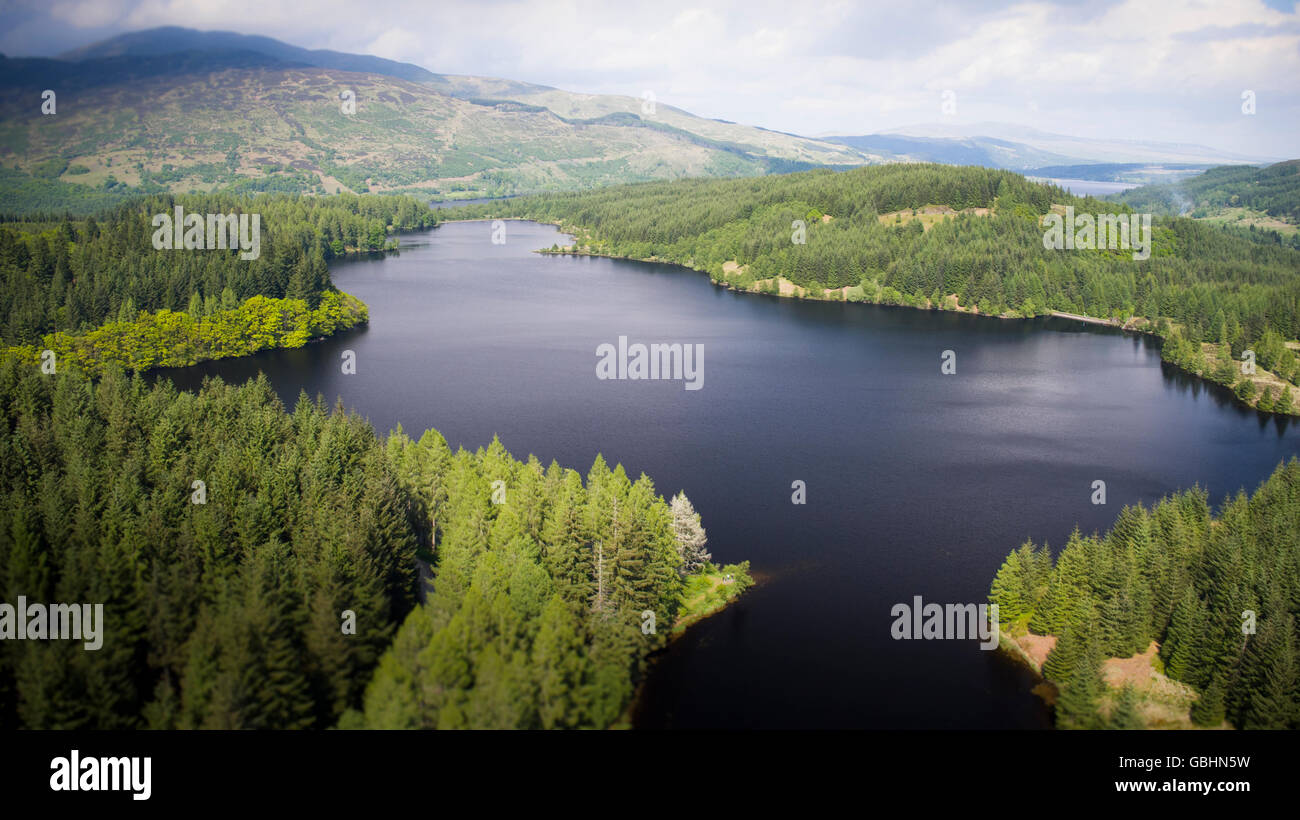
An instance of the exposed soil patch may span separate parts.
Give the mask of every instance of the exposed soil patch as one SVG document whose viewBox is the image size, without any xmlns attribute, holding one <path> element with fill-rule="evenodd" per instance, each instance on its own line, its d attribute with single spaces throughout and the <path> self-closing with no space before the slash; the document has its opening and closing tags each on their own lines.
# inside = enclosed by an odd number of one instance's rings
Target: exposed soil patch
<svg viewBox="0 0 1300 820">
<path fill-rule="evenodd" d="M 1048 655 L 1056 645 L 1057 637 L 1053 635 L 1037 635 L 1028 633 L 1016 639 L 1016 640 L 1037 669 L 1041 670 L 1042 666 Z"/>
</svg>

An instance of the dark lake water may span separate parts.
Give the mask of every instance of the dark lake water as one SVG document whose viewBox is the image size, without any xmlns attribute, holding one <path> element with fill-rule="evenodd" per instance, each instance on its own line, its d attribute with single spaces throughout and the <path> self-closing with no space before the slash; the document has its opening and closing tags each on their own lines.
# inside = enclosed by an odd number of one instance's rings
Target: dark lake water
<svg viewBox="0 0 1300 820">
<path fill-rule="evenodd" d="M 1143 339 L 1059 320 L 1014 321 L 853 304 L 802 302 L 720 290 L 703 275 L 670 266 L 530 253 L 567 239 L 548 226 L 510 221 L 505 245 L 492 245 L 490 223 L 458 223 L 404 238 L 400 255 L 337 264 L 333 282 L 369 304 L 371 325 L 300 349 L 218 362 L 164 374 L 191 389 L 208 373 L 239 382 L 264 370 L 290 406 L 301 390 L 342 400 L 384 432 L 400 423 L 411 434 L 436 426 L 454 447 L 478 448 L 497 434 L 517 458 L 532 453 L 586 473 L 596 454 L 652 477 L 665 497 L 683 488 L 701 513 L 716 562 L 750 559 L 762 583 L 729 609 L 695 627 L 656 660 L 635 716 L 640 727 L 1045 727 L 1049 720 L 1022 668 L 971 641 L 894 641 L 890 609 L 919 595 L 933 603 L 981 603 L 1004 556 L 1028 537 L 1060 547 L 1072 528 L 1105 530 L 1125 503 L 1146 502 L 1199 482 L 1217 501 L 1240 488 L 1253 490 L 1281 460 L 1300 452 L 1296 428 L 1256 413 L 1162 365 L 1154 345 Z M 635 341 L 704 344 L 703 388 L 687 391 L 681 381 L 598 380 L 596 348 L 621 336 Z M 345 348 L 356 352 L 357 374 L 342 375 L 339 356 Z M 1106 481 L 1107 505 L 1091 504 L 1093 480 Z M 956 375 L 939 372 L 944 350 L 956 352 Z M 807 504 L 790 503 L 795 480 L 806 482 Z"/>
</svg>

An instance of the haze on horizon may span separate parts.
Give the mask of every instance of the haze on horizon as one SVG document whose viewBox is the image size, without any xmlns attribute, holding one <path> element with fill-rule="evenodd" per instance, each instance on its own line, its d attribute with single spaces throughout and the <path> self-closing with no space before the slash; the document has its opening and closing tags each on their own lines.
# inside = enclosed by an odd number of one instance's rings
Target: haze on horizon
<svg viewBox="0 0 1300 820">
<path fill-rule="evenodd" d="M 501 77 L 579 92 L 639 96 L 650 90 L 657 100 L 694 113 L 809 136 L 868 134 L 926 122 L 964 129 L 981 122 L 1002 122 L 1073 136 L 1197 143 L 1236 153 L 1285 158 L 1300 156 L 1300 5 L 1290 0 L 1230 0 L 1211 4 L 1170 0 L 1108 0 L 1081 5 L 1047 0 L 961 4 L 924 0 L 908 5 L 817 0 L 796 5 L 776 2 L 664 2 L 644 3 L 441 1 L 435 7 L 413 0 L 290 2 L 283 0 L 0 0 L 0 14 L 6 22 L 0 48 L 7 56 L 49 56 L 124 32 L 169 25 L 269 36 L 297 46 L 373 55 L 409 62 L 439 73 Z M 1243 114 L 1242 94 L 1254 91 L 1255 114 Z"/>
</svg>

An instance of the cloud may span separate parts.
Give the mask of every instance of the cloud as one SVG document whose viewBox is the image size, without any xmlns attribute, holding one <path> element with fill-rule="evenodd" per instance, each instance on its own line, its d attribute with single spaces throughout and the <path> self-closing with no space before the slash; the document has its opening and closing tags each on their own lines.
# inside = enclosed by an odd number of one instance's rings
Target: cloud
<svg viewBox="0 0 1300 820">
<path fill-rule="evenodd" d="M 1215 3 L 1143 0 L 1080 3 L 1006 0 L 966 4 L 927 0 L 863 4 L 846 0 L 724 0 L 664 0 L 612 4 L 583 0 L 441 0 L 434 6 L 420 0 L 312 3 L 307 11 L 298 0 L 18 0 L 3 7 L 18 23 L 0 37 L 5 53 L 51 53 L 119 31 L 170 24 L 266 35 L 305 47 L 369 53 L 415 63 L 437 72 L 494 76 L 585 92 L 638 96 L 647 88 L 661 101 L 699 114 L 799 133 L 866 133 L 910 123 L 940 120 L 943 92 L 952 91 L 958 104 L 954 122 L 1002 120 L 1085 136 L 1127 136 L 1205 143 L 1244 153 L 1300 156 L 1294 135 L 1300 131 L 1300 21 L 1295 3 L 1230 0 Z M 1257 117 L 1243 120 L 1239 100 L 1244 89 L 1257 92 Z"/>
</svg>

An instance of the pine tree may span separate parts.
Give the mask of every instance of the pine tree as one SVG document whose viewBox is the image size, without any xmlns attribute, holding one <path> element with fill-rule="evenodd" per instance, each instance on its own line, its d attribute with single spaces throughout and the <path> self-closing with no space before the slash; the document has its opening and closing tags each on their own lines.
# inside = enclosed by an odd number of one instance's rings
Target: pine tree
<svg viewBox="0 0 1300 820">
<path fill-rule="evenodd" d="M 682 563 L 679 570 L 682 575 L 694 574 L 704 568 L 711 560 L 711 554 L 705 549 L 707 542 L 706 532 L 701 523 L 700 517 L 683 491 L 672 498 L 671 506 L 673 521 L 673 530 Z"/>
<path fill-rule="evenodd" d="M 547 603 L 533 648 L 532 660 L 538 687 L 538 715 L 542 728 L 571 728 L 584 725 L 579 695 L 587 670 L 585 643 L 580 630 L 582 622 L 576 618 L 569 602 L 557 595 Z"/>
<path fill-rule="evenodd" d="M 1043 676 L 1054 682 L 1063 684 L 1068 683 L 1081 662 L 1092 647 L 1101 652 L 1099 640 L 1095 633 L 1096 611 L 1091 601 L 1083 597 L 1076 606 L 1074 612 L 1066 624 L 1056 644 L 1043 663 Z"/>
<path fill-rule="evenodd" d="M 1261 678 L 1249 694 L 1243 729 L 1285 729 L 1295 727 L 1300 721 L 1300 664 L 1297 658 L 1294 619 L 1288 615 L 1277 629 L 1268 629 L 1269 644 L 1260 650 L 1263 668 Z"/>
<path fill-rule="evenodd" d="M 1201 678 L 1202 670 L 1204 624 L 1208 618 L 1204 606 L 1198 599 L 1194 589 L 1188 587 L 1173 616 L 1167 638 L 1161 648 L 1161 655 L 1164 661 L 1167 675 L 1173 679 L 1196 685 Z"/>
<path fill-rule="evenodd" d="M 1104 723 L 1099 712 L 1099 703 L 1106 686 L 1101 673 L 1101 650 L 1096 641 L 1092 641 L 1082 650 L 1066 682 L 1061 687 L 1055 710 L 1057 727 L 1064 729 L 1092 729 L 1103 728 Z"/>
<path fill-rule="evenodd" d="M 562 595 L 572 603 L 589 601 L 593 593 L 592 588 L 594 551 L 589 545 L 587 533 L 587 496 L 580 477 L 575 471 L 567 470 L 554 493 L 551 506 L 545 517 L 542 530 L 543 562 Z"/>
<path fill-rule="evenodd" d="M 1136 692 L 1131 684 L 1125 684 L 1118 695 L 1108 723 L 1108 728 L 1118 730 L 1136 730 L 1145 728 L 1145 721 L 1140 712 Z"/>
<path fill-rule="evenodd" d="M 1290 386 L 1288 385 L 1283 387 L 1282 392 L 1274 404 L 1274 409 L 1276 413 L 1287 414 L 1293 412 L 1293 398 Z"/>
<path fill-rule="evenodd" d="M 1088 546 L 1076 527 L 1058 558 L 1040 603 L 1035 609 L 1029 625 L 1032 630 L 1041 634 L 1061 634 L 1070 618 L 1074 615 L 1080 602 L 1089 595 L 1090 584 Z"/>
<path fill-rule="evenodd" d="M 1191 718 L 1194 723 L 1200 726 L 1212 727 L 1220 725 L 1224 721 L 1225 715 L 1225 690 L 1226 686 L 1223 673 L 1215 673 L 1209 685 L 1193 705 L 1191 709 Z"/>
<path fill-rule="evenodd" d="M 1032 612 L 1032 607 L 1025 599 L 1023 586 L 1024 572 L 1019 551 L 1015 550 L 1008 554 L 992 583 L 988 600 L 999 607 L 999 618 L 1001 622 L 1009 624 L 1023 616 Z"/>
</svg>

